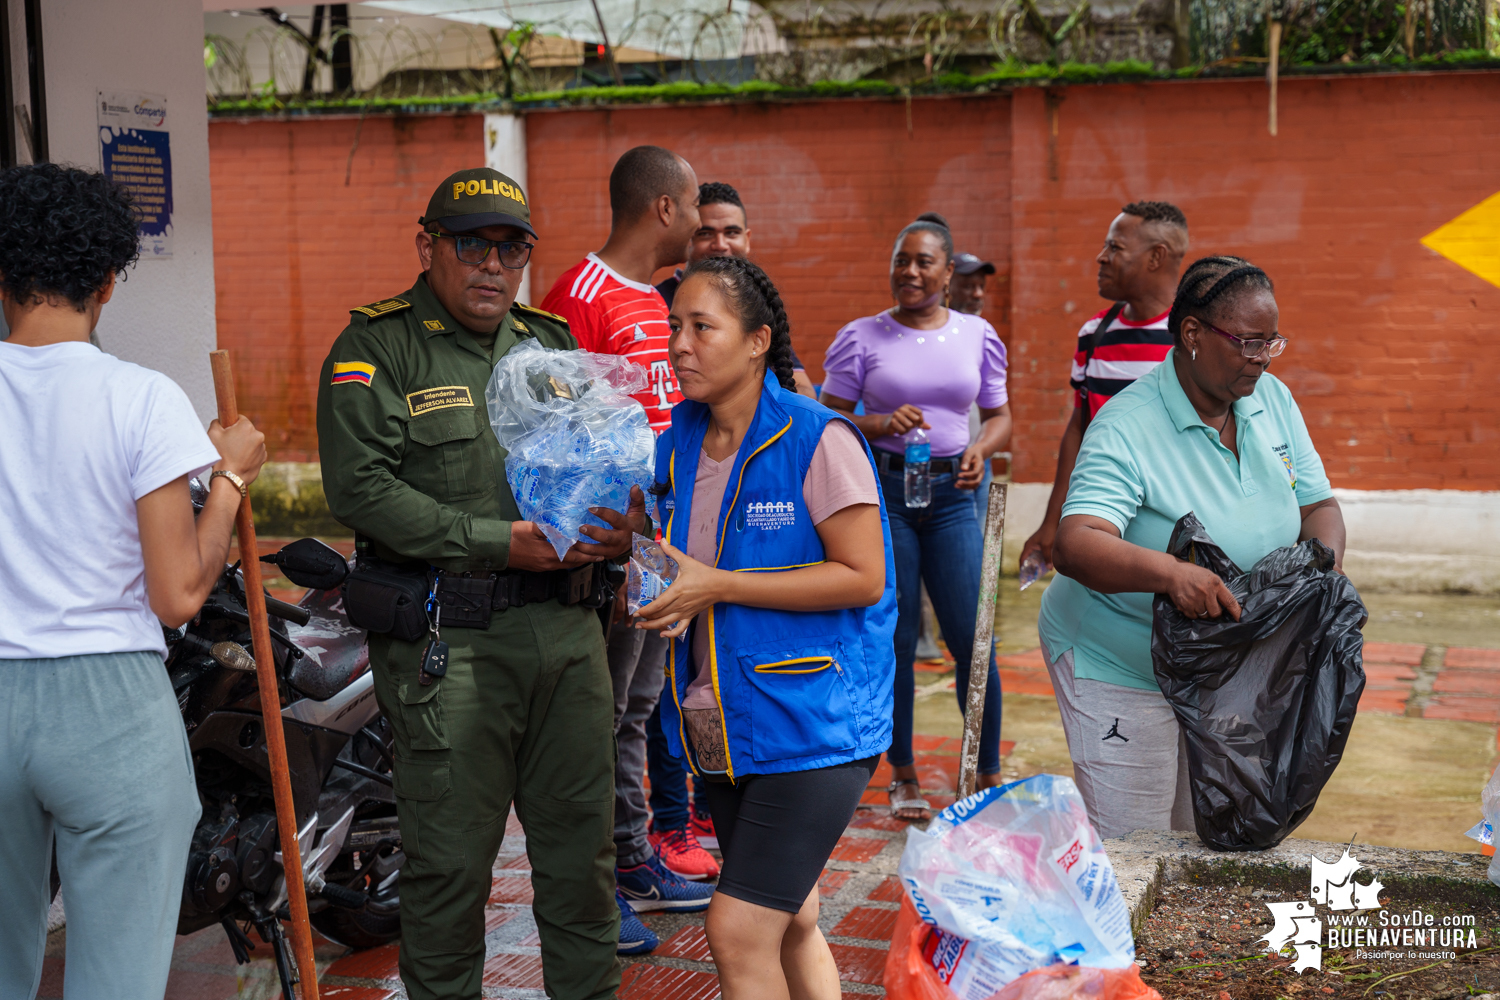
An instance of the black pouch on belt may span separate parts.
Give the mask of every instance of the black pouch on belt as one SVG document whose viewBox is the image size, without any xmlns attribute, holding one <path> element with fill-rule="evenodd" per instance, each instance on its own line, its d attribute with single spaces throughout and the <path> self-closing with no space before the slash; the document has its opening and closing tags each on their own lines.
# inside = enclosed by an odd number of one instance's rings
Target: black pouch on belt
<svg viewBox="0 0 1500 1000">
<path fill-rule="evenodd" d="M 388 635 L 402 641 L 414 641 L 428 634 L 429 628 L 425 606 L 428 593 L 428 575 L 420 570 L 410 570 L 391 566 L 361 554 L 343 586 L 345 611 L 351 624 L 373 633 Z"/>
<path fill-rule="evenodd" d="M 475 576 L 469 573 L 454 575 L 445 572 L 439 576 L 436 589 L 436 598 L 441 611 L 441 622 L 444 627 L 486 629 L 491 623 L 493 597 L 496 584 L 496 574 L 491 573 Z"/>
</svg>

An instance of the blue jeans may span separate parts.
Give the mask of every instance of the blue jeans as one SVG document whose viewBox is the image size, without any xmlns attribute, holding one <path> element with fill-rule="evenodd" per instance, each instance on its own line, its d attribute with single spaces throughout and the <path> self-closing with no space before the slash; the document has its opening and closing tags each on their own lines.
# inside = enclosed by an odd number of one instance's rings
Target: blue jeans
<svg viewBox="0 0 1500 1000">
<path fill-rule="evenodd" d="M 913 764 L 914 658 L 920 623 L 920 582 L 925 582 L 942 634 L 955 661 L 958 704 L 961 711 L 966 707 L 982 561 L 982 534 L 976 521 L 974 492 L 956 488 L 953 474 L 932 476 L 932 503 L 926 508 L 905 507 L 903 476 L 884 472 L 880 479 L 888 510 L 898 589 L 898 620 L 894 640 L 896 665 L 894 698 L 893 741 L 886 757 L 894 767 Z M 985 775 L 999 773 L 1002 694 L 992 641 L 979 749 L 978 772 Z"/>
<path fill-rule="evenodd" d="M 670 754 L 661 723 L 660 701 L 647 722 L 646 739 L 647 765 L 651 788 L 650 797 L 653 831 L 664 831 L 684 827 L 689 821 L 689 794 L 687 789 L 688 769 L 685 758 L 675 757 Z M 707 783 L 695 781 L 693 793 L 694 810 L 698 816 L 706 818 L 710 815 L 706 793 Z"/>
</svg>

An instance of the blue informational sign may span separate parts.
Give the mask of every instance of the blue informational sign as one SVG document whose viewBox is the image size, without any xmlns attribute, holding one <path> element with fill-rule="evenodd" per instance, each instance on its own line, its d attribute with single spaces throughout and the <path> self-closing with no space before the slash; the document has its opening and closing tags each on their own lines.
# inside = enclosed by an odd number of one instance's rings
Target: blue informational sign
<svg viewBox="0 0 1500 1000">
<path fill-rule="evenodd" d="M 100 91 L 98 96 L 101 167 L 103 173 L 130 192 L 138 215 L 142 259 L 172 257 L 173 205 L 171 161 L 165 98 L 153 95 L 109 93 Z"/>
</svg>

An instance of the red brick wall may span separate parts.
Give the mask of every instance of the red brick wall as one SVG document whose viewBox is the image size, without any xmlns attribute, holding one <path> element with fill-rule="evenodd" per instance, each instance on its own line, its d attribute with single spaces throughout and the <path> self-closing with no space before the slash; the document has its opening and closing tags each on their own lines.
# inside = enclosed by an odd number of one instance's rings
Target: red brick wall
<svg viewBox="0 0 1500 1000">
<path fill-rule="evenodd" d="M 942 212 L 953 226 L 960 248 L 995 261 L 1003 272 L 994 279 L 988 317 L 1006 334 L 1005 263 L 1009 256 L 1010 106 L 1005 99 L 913 101 L 908 132 L 907 106 L 901 102 L 848 102 L 542 113 L 529 116 L 527 130 L 531 193 L 542 242 L 534 254 L 532 295 L 539 302 L 558 275 L 605 242 L 609 227 L 607 180 L 614 161 L 631 146 L 662 144 L 687 158 L 701 181 L 725 181 L 736 187 L 748 209 L 753 254 L 776 282 L 787 304 L 796 350 L 820 382 L 822 355 L 843 324 L 889 306 L 889 250 L 899 230 L 923 211 Z"/>
<path fill-rule="evenodd" d="M 641 142 L 665 145 L 687 156 L 702 179 L 735 183 L 749 206 L 754 252 L 784 290 L 799 352 L 817 376 L 823 350 L 843 322 L 886 306 L 887 247 L 898 228 L 925 209 L 947 214 L 960 245 L 1000 267 L 989 315 L 1011 347 L 1018 480 L 1048 480 L 1067 407 L 1066 366 L 1077 325 L 1104 305 L 1095 293 L 1093 256 L 1118 206 L 1135 199 L 1172 199 L 1188 214 L 1196 254 L 1233 251 L 1263 265 L 1277 282 L 1283 329 L 1295 344 L 1272 368 L 1293 387 L 1335 485 L 1357 488 L 1500 488 L 1500 399 L 1490 387 L 1500 376 L 1500 290 L 1421 246 L 1419 239 L 1500 188 L 1500 93 L 1487 73 L 1282 81 L 1279 137 L 1267 135 L 1265 84 L 1250 81 L 1059 88 L 1055 153 L 1049 153 L 1049 116 L 1044 92 L 911 102 L 871 102 L 541 112 L 528 117 L 530 195 L 542 240 L 533 259 L 533 298 L 608 234 L 607 175 L 616 155 Z M 344 177 L 356 120 L 214 124 L 211 129 L 220 343 L 237 353 L 244 408 L 271 430 L 274 457 L 290 461 L 316 455 L 312 416 L 317 368 L 351 307 L 407 288 L 416 270 L 410 238 L 430 190 L 447 172 L 480 159 L 480 118 L 464 117 L 366 119 L 347 188 Z M 356 247 L 345 260 L 332 247 Z"/>
<path fill-rule="evenodd" d="M 239 407 L 265 430 L 273 461 L 316 461 L 315 413 L 318 372 L 332 342 L 348 322 L 349 310 L 408 289 L 420 272 L 413 244 L 418 221 L 435 186 L 451 172 L 482 161 L 482 117 L 446 116 L 353 118 L 280 121 L 218 121 L 210 129 L 210 160 L 213 194 L 216 307 L 219 346 L 230 350 L 236 368 Z"/>
<path fill-rule="evenodd" d="M 1419 244 L 1421 238 L 1500 188 L 1500 89 L 1495 75 L 1473 73 L 1280 81 L 1279 136 L 1267 133 L 1267 90 L 1263 82 L 1203 82 L 1059 89 L 1056 181 L 1049 179 L 1047 98 L 1037 89 L 1016 92 L 1013 123 L 1013 382 L 1017 425 L 1038 440 L 1019 449 L 1017 479 L 1049 479 L 1054 450 L 1071 405 L 1062 377 L 1078 323 L 1103 307 L 1095 292 L 1093 255 L 1112 216 L 1130 199 L 1173 200 L 1187 213 L 1193 245 L 1189 259 L 1219 252 L 1249 257 L 1276 281 L 1282 328 L 1293 344 L 1271 369 L 1293 389 L 1334 485 L 1362 489 L 1500 489 L 1500 397 L 1492 388 L 1500 378 L 1500 290 Z"/>
</svg>

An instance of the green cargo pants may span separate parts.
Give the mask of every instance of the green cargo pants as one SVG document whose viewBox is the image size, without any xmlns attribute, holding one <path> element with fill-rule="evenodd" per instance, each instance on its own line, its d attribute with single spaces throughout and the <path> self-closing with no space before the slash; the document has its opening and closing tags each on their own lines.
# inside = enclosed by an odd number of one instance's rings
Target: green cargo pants
<svg viewBox="0 0 1500 1000">
<path fill-rule="evenodd" d="M 526 834 L 546 993 L 560 1000 L 590 1000 L 613 997 L 620 981 L 616 960 L 619 916 L 614 898 L 612 690 L 597 613 L 550 601 L 495 613 L 489 630 L 444 628 L 450 652 L 447 675 L 428 686 L 418 684 L 419 661 L 425 642 L 407 643 L 372 635 L 369 644 L 377 698 L 395 733 L 395 791 L 406 859 L 400 878 L 402 930 L 399 971 L 411 1000 L 479 1000 L 484 959 L 484 911 L 512 800 Z"/>
</svg>

